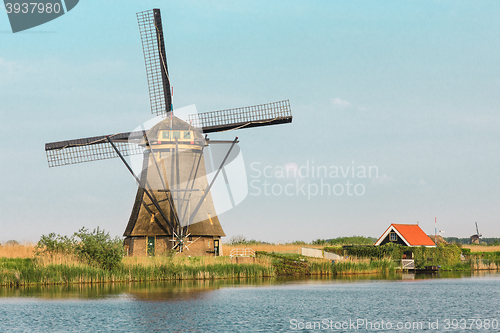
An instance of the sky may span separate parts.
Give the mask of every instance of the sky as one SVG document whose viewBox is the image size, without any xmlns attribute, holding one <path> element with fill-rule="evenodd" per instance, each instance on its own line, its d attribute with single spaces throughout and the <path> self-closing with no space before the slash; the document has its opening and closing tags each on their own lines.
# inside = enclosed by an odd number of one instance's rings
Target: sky
<svg viewBox="0 0 500 333">
<path fill-rule="evenodd" d="M 246 169 L 248 195 L 237 207 L 218 215 L 228 239 L 237 235 L 269 242 L 306 241 L 356 235 L 378 238 L 391 223 L 418 223 L 426 233 L 433 234 L 435 218 L 443 237 L 468 237 L 475 233 L 475 221 L 484 237 L 500 237 L 500 144 L 500 3 L 493 1 L 242 1 L 109 1 L 85 0 L 60 18 L 26 31 L 12 34 L 6 12 L 0 12 L 0 171 L 0 240 L 37 241 L 43 233 L 70 235 L 83 226 L 92 229 L 98 226 L 114 236 L 121 236 L 128 221 L 138 186 L 118 158 L 49 169 L 44 150 L 44 143 L 130 131 L 151 118 L 147 82 L 136 12 L 156 8 L 161 9 L 170 78 L 174 88 L 174 109 L 194 104 L 199 112 L 260 104 L 289 99 L 293 116 L 292 124 L 254 128 L 210 135 L 214 139 L 231 140 L 238 136 Z"/>
</svg>

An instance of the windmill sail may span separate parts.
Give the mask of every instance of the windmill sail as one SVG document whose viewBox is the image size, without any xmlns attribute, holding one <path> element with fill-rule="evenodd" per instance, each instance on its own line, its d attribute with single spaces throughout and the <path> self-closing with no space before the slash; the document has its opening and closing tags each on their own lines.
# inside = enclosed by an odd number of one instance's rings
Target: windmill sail
<svg viewBox="0 0 500 333">
<path fill-rule="evenodd" d="M 49 167 L 80 163 L 119 157 L 131 173 L 139 185 L 133 209 L 124 234 L 125 238 L 124 245 L 129 255 L 152 255 L 174 249 L 181 253 L 184 249 L 189 250 L 188 255 L 221 255 L 220 237 L 225 236 L 216 212 L 222 212 L 242 201 L 248 192 L 245 174 L 240 183 L 230 185 L 228 179 L 233 179 L 239 165 L 245 166 L 237 148 L 238 137 L 231 141 L 211 140 L 203 133 L 220 132 L 237 129 L 288 123 L 292 122 L 290 105 L 288 100 L 278 102 L 197 114 L 192 114 L 191 110 L 173 116 L 171 85 L 168 71 L 160 9 L 138 12 L 137 17 L 143 49 L 152 114 L 163 116 L 170 114 L 169 118 L 153 119 L 154 125 L 143 131 L 146 126 L 141 126 L 138 131 L 48 143 L 45 146 Z M 216 183 L 217 175 L 224 180 Z M 130 163 L 123 156 L 130 156 Z M 218 206 L 214 203 L 226 202 Z"/>
<path fill-rule="evenodd" d="M 188 117 L 193 126 L 201 128 L 204 133 L 221 132 L 231 130 L 288 123 L 292 123 L 292 117 L 290 105 L 288 100 L 277 102 L 217 111 L 196 114 Z"/>
<path fill-rule="evenodd" d="M 107 135 L 55 142 L 45 144 L 45 150 L 49 167 L 53 167 L 114 158 L 118 157 L 117 153 L 105 138 L 110 137 L 115 142 L 122 155 L 127 156 L 144 153 L 144 147 L 138 145 L 145 135 L 145 131 L 130 132 Z"/>
<path fill-rule="evenodd" d="M 170 80 L 168 73 L 167 61 L 163 33 L 160 11 L 158 8 L 153 10 L 145 11 L 137 13 L 137 18 L 141 37 L 147 76 L 149 91 L 149 95 L 151 106 L 151 114 L 164 115 L 172 110 L 172 100 Z"/>
</svg>

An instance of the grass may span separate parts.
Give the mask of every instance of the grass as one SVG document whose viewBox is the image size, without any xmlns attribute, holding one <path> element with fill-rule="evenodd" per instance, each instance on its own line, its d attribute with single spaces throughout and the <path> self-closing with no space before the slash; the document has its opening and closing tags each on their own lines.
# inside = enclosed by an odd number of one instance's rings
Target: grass
<svg viewBox="0 0 500 333">
<path fill-rule="evenodd" d="M 0 285 L 16 286 L 37 284 L 41 285 L 54 284 L 87 283 L 121 282 L 160 281 L 171 280 L 204 279 L 251 278 L 274 276 L 275 272 L 273 267 L 268 260 L 258 260 L 253 264 L 232 264 L 230 258 L 224 257 L 212 258 L 198 257 L 186 258 L 182 257 L 166 258 L 159 257 L 145 258 L 124 258 L 122 265 L 112 270 L 107 270 L 80 263 L 69 257 L 64 263 L 52 263 L 60 261 L 58 257 L 46 257 L 41 260 L 32 258 L 0 258 Z"/>
<path fill-rule="evenodd" d="M 33 258 L 0 258 L 0 285 L 7 286 L 36 285 L 86 283 L 162 281 L 171 280 L 198 280 L 269 277 L 287 275 L 333 275 L 363 273 L 379 273 L 389 271 L 392 267 L 384 261 L 380 262 L 358 262 L 350 261 L 332 265 L 331 261 L 317 258 L 307 258 L 297 254 L 258 252 L 255 263 L 249 264 L 233 264 L 230 257 L 131 257 L 123 258 L 121 265 L 115 269 L 107 270 L 91 266 L 80 262 L 72 256 L 54 255 L 46 255 Z"/>
<path fill-rule="evenodd" d="M 34 256 L 34 252 L 36 244 L 28 243 L 24 244 L 12 245 L 0 245 L 0 257 L 9 258 L 33 258 Z"/>
<path fill-rule="evenodd" d="M 361 262 L 349 261 L 345 261 L 333 264 L 330 262 L 319 262 L 311 264 L 311 273 L 319 275 L 338 275 L 359 274 L 388 273 L 395 272 L 397 264 L 391 260 L 381 259 L 383 260 L 377 260 Z"/>
<path fill-rule="evenodd" d="M 397 265 L 394 261 L 386 259 L 380 260 L 347 260 L 335 263 L 325 259 L 305 257 L 297 254 L 279 254 L 275 253 L 257 252 L 258 258 L 265 257 L 272 258 L 272 263 L 276 270 L 276 275 L 324 275 L 329 276 L 338 275 L 378 273 L 383 273 L 394 272 Z"/>
<path fill-rule="evenodd" d="M 224 255 L 228 256 L 230 252 L 233 248 L 250 248 L 255 251 L 276 252 L 287 252 L 298 251 L 299 254 L 301 248 L 305 247 L 322 249 L 324 246 L 314 245 L 305 245 L 283 244 L 266 244 L 244 245 L 232 245 L 222 244 L 222 248 Z M 11 245 L 0 245 L 0 257 L 9 258 L 33 258 L 36 244 L 28 243 L 27 244 Z"/>
<path fill-rule="evenodd" d="M 52 255 L 34 256 L 35 244 L 0 245 L 0 285 L 6 286 L 87 283 L 186 280 L 199 280 L 268 277 L 287 275 L 307 276 L 305 275 L 334 276 L 367 273 L 387 273 L 394 272 L 399 263 L 387 258 L 377 260 L 363 259 L 353 259 L 341 261 L 334 264 L 329 260 L 301 256 L 297 253 L 285 253 L 299 250 L 303 245 L 286 244 L 282 245 L 261 244 L 250 246 L 241 245 L 235 246 L 222 245 L 227 256 L 232 248 L 252 248 L 258 253 L 254 264 L 234 264 L 229 257 L 183 257 L 179 256 L 135 257 L 125 257 L 117 268 L 110 270 L 100 269 L 81 262 L 71 255 Z M 475 261 L 472 265 L 472 269 L 489 269 L 500 266 L 500 246 L 478 246 L 472 248 Z M 445 270 L 471 270 L 471 262 L 467 262 L 448 267 L 441 267 Z M 474 250 L 482 250 L 476 254 Z"/>
<path fill-rule="evenodd" d="M 471 252 L 495 252 L 500 251 L 500 246 L 491 246 L 473 245 L 462 245 L 463 248 L 466 248 L 471 249 Z"/>
</svg>

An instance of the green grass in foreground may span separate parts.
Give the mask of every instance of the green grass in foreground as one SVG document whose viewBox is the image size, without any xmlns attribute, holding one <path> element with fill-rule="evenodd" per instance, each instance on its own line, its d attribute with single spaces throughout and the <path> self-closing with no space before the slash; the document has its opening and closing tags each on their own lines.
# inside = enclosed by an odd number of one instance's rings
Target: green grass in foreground
<svg viewBox="0 0 500 333">
<path fill-rule="evenodd" d="M 121 264 L 110 270 L 89 265 L 85 263 L 71 262 L 61 264 L 43 263 L 36 259 L 22 259 L 0 258 L 0 286 L 37 285 L 87 283 L 122 282 L 211 279 L 251 278 L 280 276 L 285 275 L 321 275 L 330 276 L 350 274 L 373 273 L 393 273 L 399 265 L 398 261 L 382 259 L 359 262 L 346 261 L 334 263 L 319 259 L 306 257 L 296 254 L 284 254 L 270 253 L 259 251 L 255 264 L 232 264 L 228 257 L 211 258 L 207 263 L 204 257 L 194 258 L 162 258 L 156 257 L 135 259 L 125 258 Z M 440 269 L 450 271 L 471 271 L 471 262 L 464 262 L 451 265 L 445 265 Z"/>
<path fill-rule="evenodd" d="M 274 269 L 257 264 L 241 264 L 217 263 L 205 265 L 191 265 L 187 262 L 183 263 L 167 263 L 159 265 L 121 265 L 117 268 L 110 270 L 84 265 L 76 265 L 58 264 L 40 265 L 33 259 L 14 259 L 0 258 L 0 285 L 54 284 L 81 283 L 94 283 L 128 281 L 147 281 L 170 280 L 199 279 L 241 278 L 274 276 Z"/>
<path fill-rule="evenodd" d="M 332 264 L 332 262 L 319 259 L 305 257 L 297 254 L 282 254 L 261 252 L 257 252 L 257 256 L 266 256 L 272 258 L 272 263 L 275 268 L 277 275 L 338 275 L 345 274 L 368 273 L 383 273 L 394 272 L 397 265 L 394 261 L 388 260 L 376 260 L 368 262 L 353 262 L 349 261 Z"/>
<path fill-rule="evenodd" d="M 333 264 L 329 262 L 314 262 L 310 264 L 311 274 L 330 275 L 350 274 L 363 273 L 387 273 L 394 272 L 397 266 L 395 262 L 390 260 L 374 260 L 376 261 L 364 262 L 349 262 L 351 261 L 340 262 Z"/>
</svg>

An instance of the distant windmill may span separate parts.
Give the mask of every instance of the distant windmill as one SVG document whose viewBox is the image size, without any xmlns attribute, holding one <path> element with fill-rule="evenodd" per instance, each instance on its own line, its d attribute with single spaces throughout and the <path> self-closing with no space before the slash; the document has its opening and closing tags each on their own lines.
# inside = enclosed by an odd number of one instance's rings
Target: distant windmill
<svg viewBox="0 0 500 333">
<path fill-rule="evenodd" d="M 480 244 L 480 237 L 482 237 L 478 230 L 478 225 L 476 221 L 475 223 L 476 227 L 476 231 L 477 233 L 471 236 L 470 235 L 471 243 L 472 244 Z"/>
</svg>

